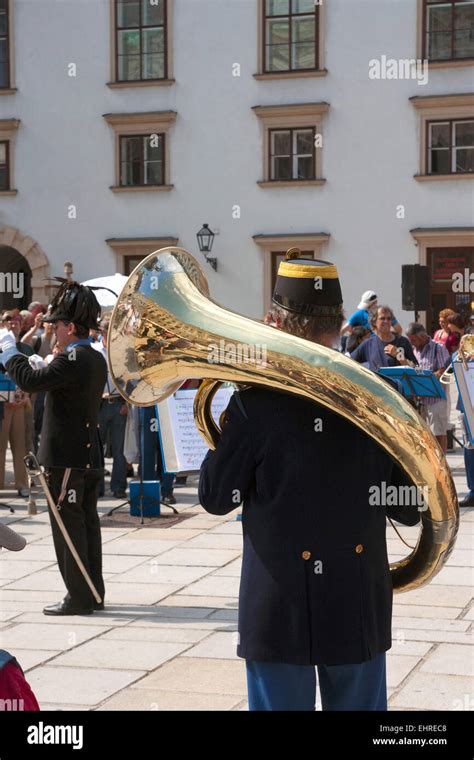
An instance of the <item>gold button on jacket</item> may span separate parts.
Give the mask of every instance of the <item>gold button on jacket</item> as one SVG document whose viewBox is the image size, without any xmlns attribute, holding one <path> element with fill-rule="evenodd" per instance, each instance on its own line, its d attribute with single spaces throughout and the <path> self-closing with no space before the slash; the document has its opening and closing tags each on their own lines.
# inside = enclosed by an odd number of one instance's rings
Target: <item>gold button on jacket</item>
<svg viewBox="0 0 474 760">
<path fill-rule="evenodd" d="M 363 552 L 364 548 L 362 544 L 357 544 L 355 548 L 355 552 L 359 554 Z"/>
<path fill-rule="evenodd" d="M 302 555 L 301 555 L 304 560 L 309 560 L 311 557 L 311 552 L 306 550 L 302 552 Z"/>
</svg>

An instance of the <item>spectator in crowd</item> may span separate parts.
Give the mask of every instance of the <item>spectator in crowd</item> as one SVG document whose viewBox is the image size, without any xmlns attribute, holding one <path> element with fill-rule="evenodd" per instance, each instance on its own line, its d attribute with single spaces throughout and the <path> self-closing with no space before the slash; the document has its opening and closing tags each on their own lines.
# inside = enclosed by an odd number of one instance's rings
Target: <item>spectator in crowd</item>
<svg viewBox="0 0 474 760">
<path fill-rule="evenodd" d="M 439 311 L 439 322 L 440 328 L 434 333 L 433 339 L 436 343 L 440 343 L 445 345 L 449 334 L 447 327 L 447 318 L 454 315 L 456 313 L 451 309 L 447 308 Z"/>
<path fill-rule="evenodd" d="M 25 334 L 34 326 L 35 319 L 31 312 L 27 310 L 22 310 L 19 314 L 21 321 L 21 327 L 19 336 L 21 340 Z"/>
<path fill-rule="evenodd" d="M 4 403 L 4 415 L 0 430 L 0 490 L 5 490 L 5 467 L 7 446 L 9 442 L 12 453 L 15 481 L 15 486 L 20 497 L 25 498 L 29 496 L 27 471 L 23 458 L 27 455 L 26 444 L 26 433 L 25 408 L 29 402 L 28 395 L 17 388 L 13 401 Z"/>
<path fill-rule="evenodd" d="M 455 313 L 452 315 L 448 316 L 446 322 L 447 324 L 448 336 L 445 343 L 446 348 L 451 355 L 458 350 L 461 338 L 464 333 L 465 323 L 463 318 L 459 313 Z"/>
<path fill-rule="evenodd" d="M 111 449 L 113 464 L 110 485 L 114 498 L 127 499 L 127 465 L 124 454 L 124 440 L 128 409 L 127 404 L 118 391 L 116 387 L 109 369 L 103 395 L 99 418 L 99 429 L 102 445 L 106 443 L 108 433 L 110 430 Z M 101 322 L 102 341 L 92 343 L 93 348 L 103 355 L 108 365 L 107 346 L 107 340 L 110 317 L 104 317 Z M 103 496 L 105 492 L 104 474 L 98 496 Z"/>
<path fill-rule="evenodd" d="M 414 354 L 421 369 L 431 370 L 439 378 L 451 363 L 451 358 L 445 346 L 431 339 L 423 325 L 419 323 L 411 323 L 408 328 L 406 334 L 412 345 Z M 422 401 L 421 414 L 428 422 L 431 430 L 446 454 L 447 448 L 447 433 L 449 416 L 448 399 L 441 399 L 426 397 Z"/>
<path fill-rule="evenodd" d="M 349 356 L 358 346 L 366 340 L 371 337 L 372 333 L 368 327 L 358 326 L 354 327 L 351 333 L 348 338 L 346 348 L 346 352 Z"/>
<path fill-rule="evenodd" d="M 413 366 L 417 364 L 410 341 L 402 335 L 394 335 L 392 329 L 393 311 L 389 306 L 378 306 L 376 314 L 372 321 L 375 335 L 362 342 L 351 354 L 351 358 L 363 364 L 376 373 L 381 367 L 406 366 Z"/>
<path fill-rule="evenodd" d="M 469 325 L 465 331 L 465 334 L 473 335 L 474 333 L 474 314 L 471 314 L 469 321 Z"/>
</svg>

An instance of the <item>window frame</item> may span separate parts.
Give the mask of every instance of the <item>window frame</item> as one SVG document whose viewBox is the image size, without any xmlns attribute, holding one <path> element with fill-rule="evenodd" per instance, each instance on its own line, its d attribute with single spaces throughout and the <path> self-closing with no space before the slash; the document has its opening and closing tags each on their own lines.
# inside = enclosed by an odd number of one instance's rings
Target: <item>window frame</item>
<svg viewBox="0 0 474 760">
<path fill-rule="evenodd" d="M 451 64 L 461 62 L 465 62 L 474 61 L 474 54 L 466 57 L 453 57 L 454 49 L 454 34 L 455 30 L 454 19 L 454 12 L 457 4 L 463 5 L 465 3 L 459 3 L 459 0 L 443 0 L 443 4 L 447 5 L 451 4 L 451 54 L 449 58 L 428 58 L 427 54 L 428 16 L 428 8 L 441 5 L 441 3 L 434 2 L 431 0 L 421 0 L 422 8 L 422 38 L 421 57 L 429 62 L 430 65 L 434 64 L 436 65 Z"/>
<path fill-rule="evenodd" d="M 109 187 L 114 192 L 166 192 L 173 189 L 173 184 L 170 184 L 170 140 L 168 134 L 177 117 L 176 111 L 166 111 L 129 113 L 114 113 L 104 114 L 103 117 L 112 129 L 114 134 L 114 184 Z M 162 135 L 164 139 L 163 166 L 164 183 L 160 185 L 121 185 L 121 171 L 120 138 L 128 136 L 144 136 L 153 134 Z"/>
<path fill-rule="evenodd" d="M 414 174 L 414 179 L 418 181 L 457 181 L 474 179 L 474 172 L 452 172 L 445 174 L 428 174 L 429 128 L 426 122 L 469 121 L 474 120 L 474 92 L 452 95 L 412 96 L 409 100 L 419 117 L 418 126 L 419 160 L 418 173 Z"/>
<path fill-rule="evenodd" d="M 456 165 L 455 157 L 457 148 L 454 144 L 454 136 L 455 138 L 454 126 L 461 123 L 470 122 L 474 124 L 474 116 L 473 117 L 457 118 L 430 119 L 426 121 L 426 157 L 425 157 L 427 173 L 430 176 L 441 176 L 449 174 L 454 175 L 474 174 L 474 170 L 470 171 L 457 171 L 452 167 Z M 449 146 L 443 150 L 448 150 L 450 171 L 443 173 L 437 173 L 430 171 L 432 161 L 431 159 L 430 130 L 433 124 L 449 124 Z M 474 142 L 472 146 L 459 146 L 463 149 L 469 148 L 474 149 Z"/>
<path fill-rule="evenodd" d="M 288 0 L 289 4 L 289 13 L 272 16 L 268 16 L 266 12 L 266 0 L 262 0 L 261 10 L 262 12 L 262 51 L 261 70 L 263 74 L 272 75 L 311 72 L 315 72 L 320 70 L 319 65 L 320 33 L 319 35 L 320 19 L 320 3 L 314 3 L 314 13 L 316 29 L 315 40 L 315 66 L 307 68 L 291 68 L 292 27 L 292 19 L 299 16 L 303 16 L 312 15 L 308 12 L 296 13 L 292 13 L 292 5 L 295 0 Z M 289 37 L 288 44 L 290 68 L 288 69 L 275 70 L 267 69 L 267 21 L 270 19 L 277 19 L 280 18 L 289 18 Z"/>
<path fill-rule="evenodd" d="M 8 192 L 11 191 L 10 161 L 10 140 L 6 139 L 0 138 L 0 146 L 5 144 L 5 156 L 6 178 L 6 187 L 2 188 L 0 184 L 0 193 Z"/>
<path fill-rule="evenodd" d="M 164 76 L 151 78 L 149 77 L 143 77 L 143 62 L 144 56 L 142 43 L 143 34 L 143 30 L 149 28 L 159 28 L 157 27 L 148 27 L 142 25 L 142 19 L 143 3 L 149 0 L 135 0 L 139 2 L 140 14 L 140 21 L 138 27 L 119 27 L 118 22 L 118 5 L 121 0 L 113 0 L 115 13 L 114 14 L 115 26 L 114 24 L 115 46 L 115 76 L 114 81 L 118 83 L 142 82 L 159 81 L 168 80 L 168 66 L 167 62 L 168 56 L 168 51 L 167 26 L 168 20 L 167 7 L 168 3 L 167 0 L 160 0 L 163 4 L 163 23 L 164 57 Z M 140 54 L 139 52 L 140 64 L 140 78 L 136 79 L 119 79 L 119 32 L 123 31 L 128 29 L 139 31 Z"/>
<path fill-rule="evenodd" d="M 119 186 L 122 188 L 145 187 L 161 187 L 165 185 L 166 171 L 166 133 L 162 132 L 151 132 L 149 133 L 140 133 L 136 134 L 130 133 L 119 133 L 118 137 L 119 145 L 119 159 L 120 163 Z M 122 151 L 122 145 L 123 141 L 132 138 L 141 138 L 140 143 L 140 175 L 142 182 L 134 184 L 123 184 L 122 181 Z M 149 138 L 155 134 L 162 140 L 161 152 L 162 151 L 161 162 L 162 160 L 162 174 L 163 182 L 156 184 L 145 182 L 145 154 L 144 150 L 145 138 Z"/>
<path fill-rule="evenodd" d="M 6 8 L 5 12 L 6 20 L 6 31 L 5 35 L 6 45 L 6 68 L 7 74 L 6 78 L 6 82 L 3 86 L 0 82 L 0 91 L 11 90 L 11 48 L 10 50 L 11 42 L 10 15 L 10 0 L 6 0 Z"/>
<path fill-rule="evenodd" d="M 273 182 L 303 182 L 316 180 L 316 148 L 315 144 L 316 126 L 289 126 L 285 127 L 269 127 L 268 134 L 268 168 L 269 172 L 268 181 Z M 282 179 L 273 177 L 273 163 L 272 159 L 276 156 L 272 152 L 272 135 L 278 132 L 290 132 L 291 154 L 290 153 L 291 163 L 291 173 L 292 175 L 290 179 Z M 293 152 L 296 133 L 302 131 L 311 131 L 312 137 L 312 151 L 311 155 L 312 161 L 312 170 L 311 177 L 307 178 L 299 178 L 294 176 L 295 172 L 295 162 L 299 155 L 308 155 L 306 154 L 300 154 Z"/>
<path fill-rule="evenodd" d="M 327 181 L 321 176 L 322 170 L 322 154 L 323 148 L 319 146 L 314 146 L 314 178 L 309 180 L 305 179 L 277 180 L 271 179 L 271 147 L 270 143 L 272 130 L 303 129 L 314 129 L 313 146 L 316 135 L 323 135 L 323 122 L 330 105 L 326 102 L 269 106 L 256 106 L 251 107 L 261 124 L 262 154 L 262 179 L 256 181 L 261 188 L 280 187 L 299 187 L 323 185 Z"/>
</svg>

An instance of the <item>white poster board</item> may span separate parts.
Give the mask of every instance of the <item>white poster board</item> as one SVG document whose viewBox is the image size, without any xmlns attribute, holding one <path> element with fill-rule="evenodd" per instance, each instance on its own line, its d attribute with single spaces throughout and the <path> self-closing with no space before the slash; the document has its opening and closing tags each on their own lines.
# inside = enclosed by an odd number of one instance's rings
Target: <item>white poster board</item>
<svg viewBox="0 0 474 760">
<path fill-rule="evenodd" d="M 207 446 L 198 431 L 194 421 L 193 408 L 196 389 L 178 391 L 172 396 L 157 405 L 162 452 L 166 472 L 183 473 L 190 473 L 199 471 L 202 462 L 208 450 Z M 212 404 L 212 411 L 214 419 L 218 421 L 222 411 L 225 410 L 234 391 L 234 387 L 223 387 L 217 392 Z"/>
<path fill-rule="evenodd" d="M 467 362 L 467 369 L 461 361 L 457 360 L 453 362 L 453 368 L 459 392 L 463 406 L 463 412 L 469 438 L 471 445 L 474 445 L 474 361 Z"/>
</svg>

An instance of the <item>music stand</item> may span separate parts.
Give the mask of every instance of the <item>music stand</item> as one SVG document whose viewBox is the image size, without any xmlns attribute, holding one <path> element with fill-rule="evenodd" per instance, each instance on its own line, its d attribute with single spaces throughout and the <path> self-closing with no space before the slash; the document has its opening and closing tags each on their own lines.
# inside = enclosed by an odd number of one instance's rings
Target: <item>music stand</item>
<svg viewBox="0 0 474 760">
<path fill-rule="evenodd" d="M 414 396 L 424 398 L 428 398 L 447 399 L 442 385 L 439 380 L 433 372 L 429 370 L 423 370 L 402 366 L 400 367 L 381 367 L 378 372 L 384 377 L 400 381 L 405 396 Z"/>
<path fill-rule="evenodd" d="M 144 497 L 143 483 L 144 445 L 144 420 L 143 422 L 144 413 L 142 407 L 138 411 L 140 450 L 139 483 L 139 498 L 140 520 L 140 524 L 144 525 L 144 509 L 143 505 Z M 131 508 L 131 500 L 130 498 L 110 510 L 106 514 L 106 516 L 110 516 L 116 511 L 128 504 Z M 176 514 L 179 512 L 171 505 L 167 504 L 160 499 L 153 498 L 151 501 L 151 505 L 158 503 L 161 505 L 168 507 Z M 151 497 L 147 497 L 148 501 Z"/>
</svg>

